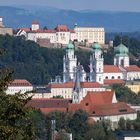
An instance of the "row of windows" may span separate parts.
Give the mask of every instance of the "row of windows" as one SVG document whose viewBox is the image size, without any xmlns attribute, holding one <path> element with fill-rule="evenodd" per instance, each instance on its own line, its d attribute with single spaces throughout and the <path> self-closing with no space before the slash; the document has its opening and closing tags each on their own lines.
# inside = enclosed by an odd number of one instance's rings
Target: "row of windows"
<svg viewBox="0 0 140 140">
<path fill-rule="evenodd" d="M 114 75 L 113 77 L 112 75 L 111 79 L 115 79 Z M 120 79 L 122 77 L 118 76 L 117 79 Z M 105 78 L 105 79 L 109 79 L 107 75 Z"/>
<path fill-rule="evenodd" d="M 22 91 L 26 92 L 27 91 L 32 91 L 28 89 L 21 89 L 23 90 L 15 89 L 8 89 L 8 91 L 13 92 L 17 92 Z"/>
</svg>

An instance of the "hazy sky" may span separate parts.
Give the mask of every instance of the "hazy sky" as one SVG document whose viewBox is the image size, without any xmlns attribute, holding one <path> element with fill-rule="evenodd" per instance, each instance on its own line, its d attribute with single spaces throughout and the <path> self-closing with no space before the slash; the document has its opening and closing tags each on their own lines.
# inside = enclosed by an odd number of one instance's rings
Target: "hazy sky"
<svg viewBox="0 0 140 140">
<path fill-rule="evenodd" d="M 140 0 L 0 0 L 0 5 L 12 5 L 12 6 L 16 4 L 17 5 L 40 5 L 54 7 L 65 9 L 75 9 L 79 10 L 84 9 L 101 10 L 106 10 L 128 11 L 139 11 L 140 13 Z"/>
</svg>

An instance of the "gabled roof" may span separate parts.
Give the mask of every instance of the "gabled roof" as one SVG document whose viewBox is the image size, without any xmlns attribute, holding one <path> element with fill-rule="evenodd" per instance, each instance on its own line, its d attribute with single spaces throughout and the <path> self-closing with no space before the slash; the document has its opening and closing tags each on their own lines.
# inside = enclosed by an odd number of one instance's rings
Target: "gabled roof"
<svg viewBox="0 0 140 140">
<path fill-rule="evenodd" d="M 96 116 L 94 117 L 99 116 L 97 117 L 102 116 L 109 116 L 125 114 L 136 113 L 134 109 L 133 109 L 125 103 L 121 102 L 117 103 L 119 102 L 111 103 L 113 102 L 113 98 L 114 94 L 113 91 L 104 91 L 102 92 L 88 92 L 85 98 L 78 104 L 69 104 L 69 106 L 68 111 L 72 111 L 73 112 L 79 109 L 85 110 L 90 116 Z"/>
<path fill-rule="evenodd" d="M 130 65 L 129 67 L 125 67 L 124 69 L 129 72 L 134 71 L 139 71 L 140 73 L 140 68 L 136 65 Z"/>
<path fill-rule="evenodd" d="M 10 83 L 9 86 L 32 86 L 30 82 L 25 79 L 16 79 Z"/>
<path fill-rule="evenodd" d="M 100 91 L 98 92 L 88 92 L 84 99 L 80 102 L 83 103 L 87 103 L 85 102 L 89 103 L 92 103 L 92 105 L 100 105 L 110 103 L 112 103 L 114 92 L 112 91 Z"/>
<path fill-rule="evenodd" d="M 118 66 L 114 65 L 104 65 L 104 72 L 107 73 L 120 73 L 121 71 Z"/>
</svg>

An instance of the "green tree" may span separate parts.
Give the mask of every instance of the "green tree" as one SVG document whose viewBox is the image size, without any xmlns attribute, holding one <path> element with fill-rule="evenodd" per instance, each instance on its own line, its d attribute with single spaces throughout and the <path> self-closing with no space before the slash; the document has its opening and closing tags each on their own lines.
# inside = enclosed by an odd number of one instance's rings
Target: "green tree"
<svg viewBox="0 0 140 140">
<path fill-rule="evenodd" d="M 17 93 L 14 95 L 7 95 L 5 92 L 9 83 L 11 82 L 11 76 L 13 72 L 6 68 L 1 68 L 0 71 L 0 136 L 1 140 L 29 140 L 36 139 L 35 135 L 35 131 L 33 125 L 32 126 L 32 121 L 29 116 L 31 110 L 30 108 L 26 106 L 27 102 L 32 98 L 30 97 L 29 97 L 27 93 L 21 94 L 22 93 Z"/>
<path fill-rule="evenodd" d="M 79 140 L 82 139 L 80 140 L 84 139 L 85 135 L 85 134 L 89 129 L 88 122 L 87 124 L 88 115 L 85 111 L 81 110 L 77 110 L 73 115 L 72 118 L 69 123 L 69 126 L 72 132 L 73 136 L 75 140 Z"/>
<path fill-rule="evenodd" d="M 126 130 L 126 122 L 124 118 L 122 117 L 121 117 L 118 123 L 119 129 L 122 130 Z"/>
</svg>

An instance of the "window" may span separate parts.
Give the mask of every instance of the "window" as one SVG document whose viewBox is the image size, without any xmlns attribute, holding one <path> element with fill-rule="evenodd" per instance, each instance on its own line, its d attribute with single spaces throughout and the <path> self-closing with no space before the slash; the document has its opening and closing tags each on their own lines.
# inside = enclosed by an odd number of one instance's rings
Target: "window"
<svg viewBox="0 0 140 140">
<path fill-rule="evenodd" d="M 114 79 L 114 76 L 112 76 L 112 79 Z"/>
<path fill-rule="evenodd" d="M 105 79 L 108 79 L 108 76 L 106 76 Z"/>
<path fill-rule="evenodd" d="M 120 76 L 118 76 L 118 79 L 120 79 Z"/>
<path fill-rule="evenodd" d="M 87 106 L 90 104 L 88 103 L 84 104 Z"/>
<path fill-rule="evenodd" d="M 121 62 L 121 66 L 124 66 L 124 60 L 122 58 Z"/>
<path fill-rule="evenodd" d="M 95 111 L 91 112 L 94 114 L 95 114 Z"/>
<path fill-rule="evenodd" d="M 127 112 L 127 109 L 123 108 L 118 110 L 120 111 L 118 112 Z"/>
</svg>

